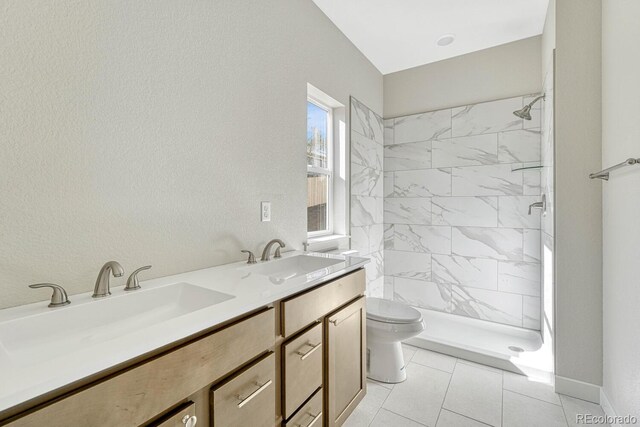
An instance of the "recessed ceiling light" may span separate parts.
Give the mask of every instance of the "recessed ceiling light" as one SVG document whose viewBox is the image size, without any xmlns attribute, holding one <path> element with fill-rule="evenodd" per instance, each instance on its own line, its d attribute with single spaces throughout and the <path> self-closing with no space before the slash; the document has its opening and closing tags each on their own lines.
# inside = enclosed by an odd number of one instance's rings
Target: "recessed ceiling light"
<svg viewBox="0 0 640 427">
<path fill-rule="evenodd" d="M 453 34 L 445 34 L 438 38 L 436 42 L 438 46 L 446 46 L 452 44 L 455 40 L 455 35 Z"/>
</svg>

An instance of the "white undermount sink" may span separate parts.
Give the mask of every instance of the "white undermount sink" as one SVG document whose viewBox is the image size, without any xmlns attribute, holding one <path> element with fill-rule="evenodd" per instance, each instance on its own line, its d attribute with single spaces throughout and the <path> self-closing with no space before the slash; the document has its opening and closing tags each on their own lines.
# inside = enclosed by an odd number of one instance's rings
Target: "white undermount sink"
<svg viewBox="0 0 640 427">
<path fill-rule="evenodd" d="M 308 280 L 327 274 L 327 268 L 345 261 L 341 259 L 308 255 L 297 255 L 286 258 L 272 260 L 245 267 L 242 269 L 255 274 L 266 276 L 275 284 L 280 284 L 290 279 L 302 276 L 306 276 Z"/>
<path fill-rule="evenodd" d="M 186 283 L 176 283 L 171 285 L 114 296 L 51 310 L 40 314 L 0 323 L 0 354 L 21 365 L 33 363 L 44 358 L 55 358 L 77 350 L 120 337 L 131 332 L 138 332 L 142 329 L 234 298 L 234 296 Z"/>
</svg>

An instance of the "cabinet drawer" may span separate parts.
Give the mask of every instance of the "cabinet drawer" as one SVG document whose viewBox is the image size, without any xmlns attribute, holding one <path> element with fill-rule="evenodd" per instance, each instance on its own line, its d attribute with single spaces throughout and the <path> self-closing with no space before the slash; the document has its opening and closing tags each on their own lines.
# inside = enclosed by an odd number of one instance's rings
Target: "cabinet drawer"
<svg viewBox="0 0 640 427">
<path fill-rule="evenodd" d="M 281 301 L 282 319 L 282 333 L 284 337 L 289 336 L 309 325 L 340 306 L 354 299 L 365 292 L 365 271 L 362 269 L 318 287 L 297 296 Z"/>
<path fill-rule="evenodd" d="M 307 403 L 303 405 L 300 409 L 289 421 L 285 423 L 285 427 L 321 427 L 323 424 L 323 390 L 319 389 Z"/>
<path fill-rule="evenodd" d="M 322 385 L 322 372 L 323 352 L 322 345 L 323 339 L 322 324 L 319 323 L 300 336 L 283 345 L 282 358 L 283 362 L 284 388 L 283 411 L 285 418 L 289 417 L 310 395 Z"/>
<path fill-rule="evenodd" d="M 212 390 L 212 418 L 214 427 L 235 426 L 266 426 L 273 427 L 276 421 L 275 404 L 275 353 L 271 353 L 246 369 L 237 374 Z"/>
<path fill-rule="evenodd" d="M 268 309 L 222 329 L 123 371 L 20 418 L 8 425 L 15 426 L 45 426 L 50 427 L 87 426 L 96 425 L 97 419 L 101 427 L 138 426 L 155 417 L 197 391 L 220 379 L 238 367 L 269 349 L 275 342 L 275 326 L 274 309 Z"/>
<path fill-rule="evenodd" d="M 198 420 L 195 414 L 196 412 L 196 407 L 195 403 L 190 401 L 180 406 L 168 414 L 157 421 L 147 424 L 147 427 L 194 427 L 198 424 Z"/>
</svg>

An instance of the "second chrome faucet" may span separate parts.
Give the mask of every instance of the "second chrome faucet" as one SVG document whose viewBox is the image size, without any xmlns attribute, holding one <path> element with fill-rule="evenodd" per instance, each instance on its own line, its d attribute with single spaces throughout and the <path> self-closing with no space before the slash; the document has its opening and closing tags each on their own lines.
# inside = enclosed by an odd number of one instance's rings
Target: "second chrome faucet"
<svg viewBox="0 0 640 427">
<path fill-rule="evenodd" d="M 109 261 L 103 265 L 98 275 L 94 289 L 93 298 L 101 298 L 106 296 L 111 295 L 110 288 L 110 276 L 112 273 L 114 277 L 121 277 L 124 273 L 124 269 L 118 262 L 114 261 Z"/>
</svg>

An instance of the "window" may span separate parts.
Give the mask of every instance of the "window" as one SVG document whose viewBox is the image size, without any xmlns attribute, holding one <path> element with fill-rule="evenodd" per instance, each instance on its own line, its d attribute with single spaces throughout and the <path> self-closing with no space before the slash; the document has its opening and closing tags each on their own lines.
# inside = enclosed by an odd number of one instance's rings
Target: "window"
<svg viewBox="0 0 640 427">
<path fill-rule="evenodd" d="M 313 99 L 309 98 L 307 104 L 307 186 L 308 190 L 307 203 L 307 213 L 308 235 L 313 236 L 328 234 L 333 232 L 332 198 L 333 194 L 333 150 L 332 143 L 333 139 L 332 114 L 332 109 Z"/>
</svg>

